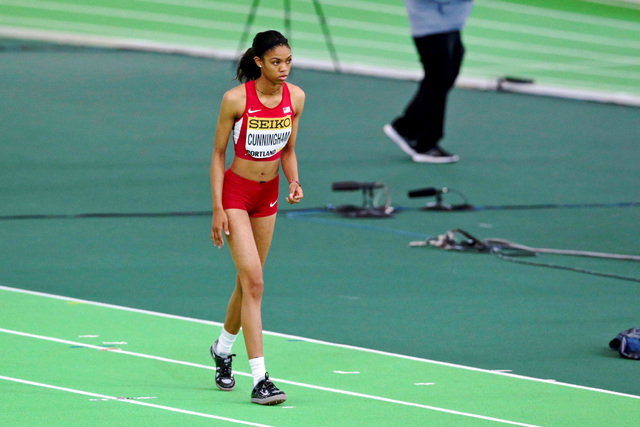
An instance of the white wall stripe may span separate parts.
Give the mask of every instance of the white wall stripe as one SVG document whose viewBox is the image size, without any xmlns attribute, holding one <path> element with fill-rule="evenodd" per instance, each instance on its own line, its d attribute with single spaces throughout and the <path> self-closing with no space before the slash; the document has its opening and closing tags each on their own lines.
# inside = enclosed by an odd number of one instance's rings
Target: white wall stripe
<svg viewBox="0 0 640 427">
<path fill-rule="evenodd" d="M 218 42 L 214 39 L 203 39 L 195 37 L 176 36 L 172 38 L 173 44 L 160 40 L 154 41 L 151 32 L 130 30 L 130 34 L 137 34 L 140 39 L 123 38 L 122 30 L 112 27 L 105 28 L 117 36 L 79 34 L 64 26 L 57 30 L 42 29 L 42 21 L 32 22 L 34 28 L 15 27 L 8 25 L 0 26 L 0 35 L 6 37 L 39 40 L 82 46 L 102 47 L 179 54 L 228 60 L 237 60 L 236 50 L 225 49 L 221 46 L 229 46 L 228 40 Z M 499 84 L 502 90 L 513 92 L 616 104 L 636 107 L 640 106 L 640 97 L 621 91 L 617 85 L 599 84 L 599 90 L 577 89 L 569 88 L 583 86 L 585 82 L 563 77 L 546 77 L 547 85 L 535 84 L 531 85 Z M 367 64 L 341 64 L 341 71 L 345 73 L 399 79 L 419 80 L 422 75 L 413 62 L 407 63 L 402 61 L 389 62 L 382 66 L 374 66 Z M 500 70 L 496 70 L 489 76 L 479 76 L 479 68 L 475 76 L 460 76 L 456 82 L 456 87 L 477 90 L 497 90 L 500 77 L 505 74 Z M 333 71 L 333 65 L 330 60 L 325 61 L 318 59 L 313 60 L 296 58 L 296 65 L 301 68 L 326 71 Z M 4 21 L 0 15 L 0 24 Z M 174 44 L 182 41 L 186 44 Z"/>
<path fill-rule="evenodd" d="M 487 29 L 494 31 L 501 31 L 519 34 L 518 33 L 536 36 L 545 39 L 555 39 L 576 42 L 585 45 L 597 45 L 640 50 L 640 43 L 637 37 L 625 39 L 595 35 L 589 33 L 563 30 L 541 26 L 537 26 L 518 24 L 501 23 L 491 20 L 476 18 L 472 16 L 469 20 L 475 27 Z"/>
<path fill-rule="evenodd" d="M 592 3 L 607 5 L 618 7 L 624 7 L 630 9 L 636 10 L 640 10 L 640 0 L 582 0 L 584 1 Z"/>
<path fill-rule="evenodd" d="M 556 10 L 526 5 L 515 4 L 499 0 L 480 0 L 474 7 L 481 7 L 512 12 L 522 15 L 528 15 L 554 19 L 569 22 L 586 24 L 592 26 L 598 26 L 631 31 L 640 32 L 640 23 L 611 18 L 587 16 L 579 13 Z"/>
<path fill-rule="evenodd" d="M 146 12 L 97 6 L 86 6 L 36 0 L 0 0 L 0 5 L 64 12 L 72 14 L 84 14 L 135 20 L 187 26 L 195 28 L 216 29 L 234 32 L 240 32 L 237 24 L 232 24 L 223 20 L 219 20 L 184 17 L 153 12 Z M 622 39 L 602 36 L 593 36 L 588 33 L 545 28 L 534 26 L 519 24 L 513 24 L 473 17 L 469 18 L 475 27 L 490 29 L 494 31 L 503 31 L 533 35 L 542 37 L 573 41 L 585 44 L 590 44 L 629 48 L 640 50 L 640 44 L 635 38 L 626 40 Z M 347 46 L 360 47 L 365 46 L 370 48 L 393 51 L 398 48 L 406 47 L 407 43 L 379 42 L 370 42 L 365 38 L 338 37 L 334 39 L 335 43 Z M 318 34 L 299 31 L 296 31 L 296 37 L 303 37 L 307 40 L 323 40 Z M 339 25 L 351 29 L 355 23 L 349 20 L 338 20 L 334 25 Z M 392 26 L 383 26 L 383 31 L 389 31 Z M 307 20 L 312 21 L 312 17 L 305 15 Z M 390 44 L 391 47 L 382 47 Z M 377 28 L 376 25 L 369 28 Z"/>
</svg>

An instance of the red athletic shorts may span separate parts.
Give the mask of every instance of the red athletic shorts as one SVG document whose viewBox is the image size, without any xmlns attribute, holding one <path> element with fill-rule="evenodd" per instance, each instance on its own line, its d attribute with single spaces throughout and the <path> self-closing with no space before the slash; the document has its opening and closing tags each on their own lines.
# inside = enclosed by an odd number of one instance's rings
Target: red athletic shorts
<svg viewBox="0 0 640 427">
<path fill-rule="evenodd" d="M 267 182 L 257 182 L 243 178 L 232 172 L 231 169 L 226 169 L 224 176 L 222 198 L 223 209 L 239 209 L 247 211 L 251 217 L 266 217 L 277 213 L 277 205 L 279 190 L 279 176 Z"/>
</svg>

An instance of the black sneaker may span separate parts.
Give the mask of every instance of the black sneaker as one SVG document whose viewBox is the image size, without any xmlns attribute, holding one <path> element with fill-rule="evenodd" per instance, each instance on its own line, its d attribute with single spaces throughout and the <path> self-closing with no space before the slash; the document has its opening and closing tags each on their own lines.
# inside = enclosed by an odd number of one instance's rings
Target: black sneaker
<svg viewBox="0 0 640 427">
<path fill-rule="evenodd" d="M 237 356 L 234 354 L 227 356 L 221 356 L 217 354 L 215 350 L 217 347 L 218 339 L 211 347 L 210 352 L 212 357 L 216 365 L 216 374 L 215 381 L 218 388 L 223 391 L 232 391 L 235 387 L 235 380 L 233 375 L 231 366 L 232 364 L 232 357 Z"/>
<path fill-rule="evenodd" d="M 287 399 L 287 395 L 276 387 L 270 379 L 268 373 L 265 374 L 265 379 L 259 382 L 253 389 L 251 395 L 251 402 L 263 405 L 276 405 L 285 402 Z"/>
<path fill-rule="evenodd" d="M 437 163 L 441 164 L 458 162 L 460 156 L 449 153 L 441 148 L 437 146 L 424 153 L 420 153 L 418 152 L 412 155 L 412 159 L 414 162 L 425 163 Z"/>
</svg>

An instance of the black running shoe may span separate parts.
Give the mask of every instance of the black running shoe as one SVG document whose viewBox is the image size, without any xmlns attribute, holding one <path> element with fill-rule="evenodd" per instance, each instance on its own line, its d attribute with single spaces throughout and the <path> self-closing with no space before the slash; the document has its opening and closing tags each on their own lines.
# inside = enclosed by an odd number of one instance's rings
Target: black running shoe
<svg viewBox="0 0 640 427">
<path fill-rule="evenodd" d="M 439 163 L 437 164 L 454 163 L 459 160 L 459 156 L 448 152 L 444 150 L 441 147 L 437 146 L 424 153 L 418 152 L 412 155 L 412 161 L 420 163 Z"/>
<path fill-rule="evenodd" d="M 211 346 L 210 351 L 212 357 L 216 365 L 216 374 L 215 381 L 218 388 L 223 391 L 232 391 L 235 387 L 235 380 L 233 375 L 231 366 L 232 364 L 232 357 L 237 356 L 234 354 L 224 357 L 217 354 L 215 350 L 217 346 L 218 340 Z"/>
<path fill-rule="evenodd" d="M 287 399 L 287 395 L 276 387 L 270 379 L 268 373 L 265 374 L 265 379 L 259 382 L 253 389 L 251 395 L 251 402 L 263 405 L 276 405 L 285 402 Z"/>
</svg>

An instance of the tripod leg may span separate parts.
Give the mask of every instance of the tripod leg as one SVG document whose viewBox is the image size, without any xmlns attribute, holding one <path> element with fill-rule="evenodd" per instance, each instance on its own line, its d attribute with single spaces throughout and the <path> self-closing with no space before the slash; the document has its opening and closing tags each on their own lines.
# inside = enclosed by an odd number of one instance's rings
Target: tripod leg
<svg viewBox="0 0 640 427">
<path fill-rule="evenodd" d="M 247 38 L 255 17 L 260 0 L 253 0 L 252 6 L 245 25 L 238 47 L 237 52 L 238 56 L 244 53 L 245 45 Z"/>
<path fill-rule="evenodd" d="M 284 19 L 285 33 L 285 37 L 290 40 L 291 38 L 291 0 L 284 0 L 284 14 L 285 12 Z"/>
<path fill-rule="evenodd" d="M 318 0 L 313 0 L 314 7 L 324 34 L 326 43 L 331 57 L 333 62 L 335 72 L 340 72 L 340 66 L 336 51 L 332 41 L 331 37 L 322 8 Z"/>
</svg>

